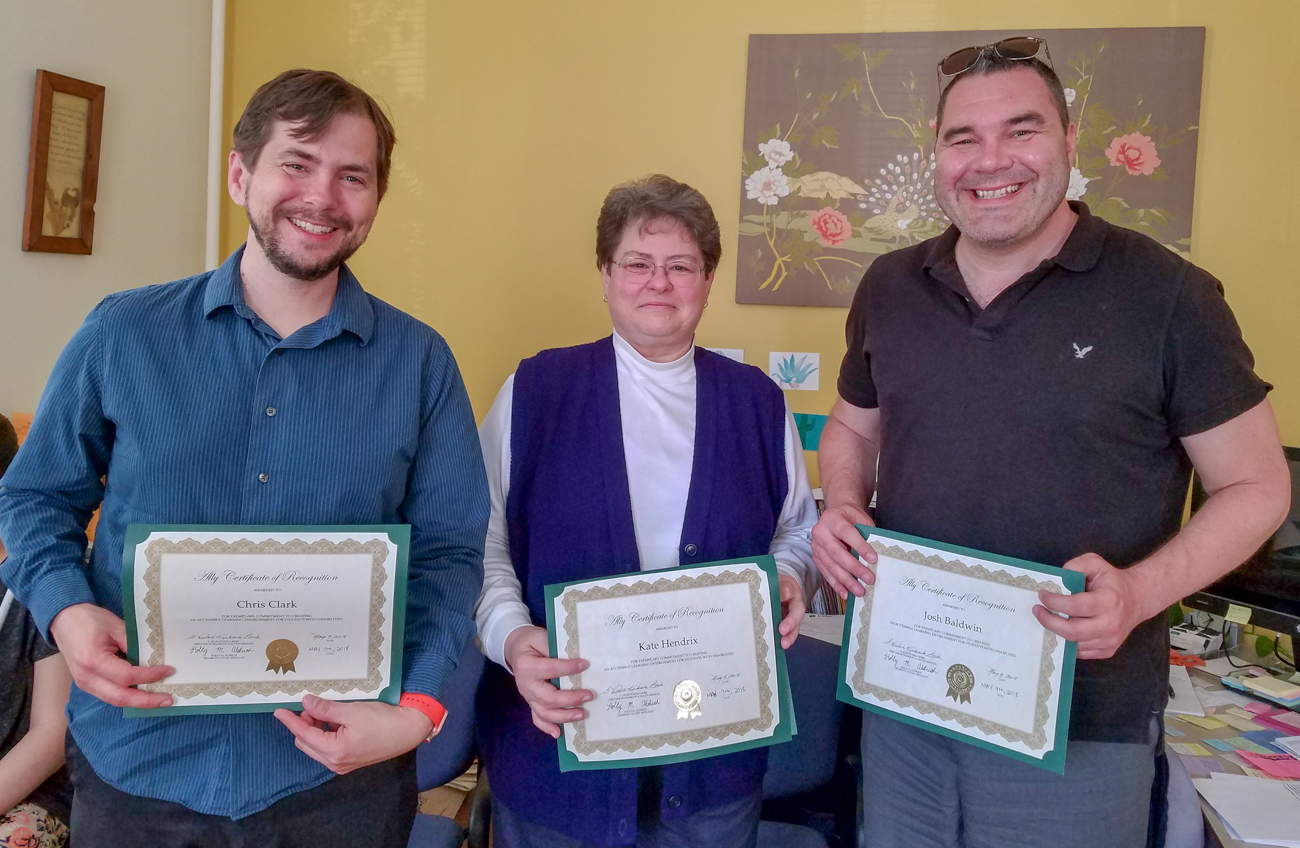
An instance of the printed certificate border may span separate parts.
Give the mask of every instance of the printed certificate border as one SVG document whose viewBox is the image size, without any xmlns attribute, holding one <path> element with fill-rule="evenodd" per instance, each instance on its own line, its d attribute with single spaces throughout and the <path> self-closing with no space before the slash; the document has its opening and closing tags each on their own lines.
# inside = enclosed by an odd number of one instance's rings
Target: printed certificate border
<svg viewBox="0 0 1300 848">
<path fill-rule="evenodd" d="M 763 555 L 657 570 L 650 572 L 641 571 L 548 585 L 544 588 L 549 648 L 552 656 L 558 656 L 558 638 L 554 614 L 555 600 L 569 587 L 627 577 L 660 579 L 664 576 L 724 565 L 739 565 L 754 566 L 765 572 L 768 578 L 769 600 L 772 613 L 771 631 L 773 639 L 780 715 L 772 733 L 765 737 L 732 743 L 722 743 L 705 748 L 672 754 L 644 756 L 630 755 L 615 760 L 583 761 L 567 747 L 565 740 L 578 731 L 574 723 L 561 724 L 562 733 L 557 742 L 560 772 L 658 766 L 697 760 L 790 741 L 797 732 L 793 704 L 790 693 L 785 653 L 781 645 L 777 626 L 780 614 L 779 574 L 772 555 Z M 670 744 L 665 739 L 660 745 Z"/>
<path fill-rule="evenodd" d="M 1054 737 L 1054 747 L 1039 758 L 914 717 L 888 707 L 860 700 L 848 683 L 850 664 L 859 647 L 849 641 L 857 609 L 857 598 L 850 593 L 846 611 L 837 685 L 837 698 L 842 702 L 969 744 L 1060 774 L 1064 770 L 1074 679 L 1077 646 L 1073 641 L 1064 640 Z M 1008 557 L 864 525 L 857 525 L 864 539 L 881 538 L 927 547 L 950 554 L 1047 574 L 1059 579 L 1072 593 L 1083 591 L 1085 579 L 1081 573 L 1016 558 Z"/>
<path fill-rule="evenodd" d="M 390 638 L 389 683 L 376 698 L 341 698 L 337 700 L 376 700 L 396 706 L 401 693 L 410 537 L 410 525 L 210 525 L 188 524 L 130 524 L 126 531 L 121 568 L 123 610 L 128 642 L 127 658 L 133 664 L 140 664 L 141 649 L 136 611 L 135 573 L 136 549 L 154 533 L 193 533 L 198 536 L 225 533 L 268 534 L 298 534 L 309 538 L 326 534 L 361 533 L 386 535 L 397 550 L 395 566 L 391 628 L 385 628 Z M 302 709 L 300 699 L 274 702 L 177 706 L 151 709 L 123 708 L 124 717 L 143 718 L 191 714 L 222 714 L 268 712 L 281 708 Z"/>
</svg>

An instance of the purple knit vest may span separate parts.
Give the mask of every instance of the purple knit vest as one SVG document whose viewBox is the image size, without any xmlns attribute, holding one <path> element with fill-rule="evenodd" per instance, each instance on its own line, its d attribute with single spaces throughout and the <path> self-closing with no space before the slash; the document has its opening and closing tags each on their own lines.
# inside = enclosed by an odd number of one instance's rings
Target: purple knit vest
<svg viewBox="0 0 1300 848">
<path fill-rule="evenodd" d="M 535 624 L 545 625 L 544 585 L 639 571 L 622 435 L 615 356 L 611 337 L 587 345 L 545 351 L 521 363 L 515 377 L 512 412 L 510 486 L 506 506 L 512 560 Z M 782 392 L 759 370 L 696 347 L 697 399 L 695 454 L 679 553 L 681 565 L 765 554 L 769 549 L 788 488 L 784 447 L 786 420 Z M 535 727 L 510 673 L 489 662 L 477 698 L 478 740 L 493 792 L 514 814 L 582 841 L 600 845 L 621 845 L 636 841 L 637 769 L 559 773 L 556 742 Z M 663 768 L 661 814 L 668 820 L 760 792 L 766 761 L 765 747 Z"/>
</svg>

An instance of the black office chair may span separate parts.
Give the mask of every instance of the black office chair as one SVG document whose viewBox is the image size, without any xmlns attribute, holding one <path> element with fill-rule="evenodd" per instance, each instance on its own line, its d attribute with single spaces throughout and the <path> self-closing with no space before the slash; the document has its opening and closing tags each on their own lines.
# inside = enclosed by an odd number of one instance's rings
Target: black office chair
<svg viewBox="0 0 1300 848">
<path fill-rule="evenodd" d="M 787 800 L 821 789 L 831 782 L 837 769 L 844 705 L 836 700 L 837 680 L 839 669 L 839 647 L 803 635 L 786 653 L 787 667 L 799 733 L 790 742 L 769 747 L 768 768 L 763 785 L 764 811 L 759 825 L 758 848 L 827 848 L 834 826 L 803 814 Z"/>
<path fill-rule="evenodd" d="M 474 723 L 474 696 L 486 660 L 472 641 L 465 649 L 447 686 L 442 701 L 448 712 L 443 730 L 434 740 L 420 745 L 416 752 L 419 790 L 423 792 L 443 785 L 465 772 L 476 755 Z M 483 809 L 487 799 L 482 773 L 473 793 L 469 829 L 460 827 L 453 819 L 437 815 L 417 814 L 407 848 L 458 848 L 468 837 L 470 848 L 485 848 L 487 841 Z"/>
</svg>

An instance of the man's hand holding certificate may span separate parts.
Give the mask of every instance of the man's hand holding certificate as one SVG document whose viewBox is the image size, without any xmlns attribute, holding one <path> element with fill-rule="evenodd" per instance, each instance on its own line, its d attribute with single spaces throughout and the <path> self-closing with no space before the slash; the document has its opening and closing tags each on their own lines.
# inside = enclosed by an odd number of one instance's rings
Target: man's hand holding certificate
<svg viewBox="0 0 1300 848">
<path fill-rule="evenodd" d="M 790 740 L 792 721 L 781 636 L 776 627 L 780 606 L 775 567 L 770 555 L 744 560 L 633 574 L 547 587 L 548 631 L 554 658 L 587 660 L 588 668 L 559 680 L 560 689 L 588 689 L 595 697 L 584 705 L 586 718 L 566 725 L 558 744 L 561 770 L 651 765 L 693 759 Z"/>
<path fill-rule="evenodd" d="M 1055 771 L 1063 770 L 1076 646 L 1045 629 L 1033 615 L 1041 591 L 1069 594 L 1083 590 L 1083 574 L 956 547 L 868 527 L 859 528 L 876 554 L 875 580 L 860 599 L 850 595 L 841 660 L 840 700 Z"/>
</svg>

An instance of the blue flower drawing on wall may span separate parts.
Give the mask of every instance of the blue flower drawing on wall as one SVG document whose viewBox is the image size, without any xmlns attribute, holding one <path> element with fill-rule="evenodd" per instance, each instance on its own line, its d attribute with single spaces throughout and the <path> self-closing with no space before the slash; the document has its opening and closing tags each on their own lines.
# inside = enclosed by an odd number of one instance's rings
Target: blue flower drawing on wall
<svg viewBox="0 0 1300 848">
<path fill-rule="evenodd" d="M 813 388 L 807 385 L 820 368 L 810 355 L 797 355 L 793 353 L 785 357 L 778 359 L 775 370 L 770 375 L 782 389 L 792 389 Z"/>
</svg>

